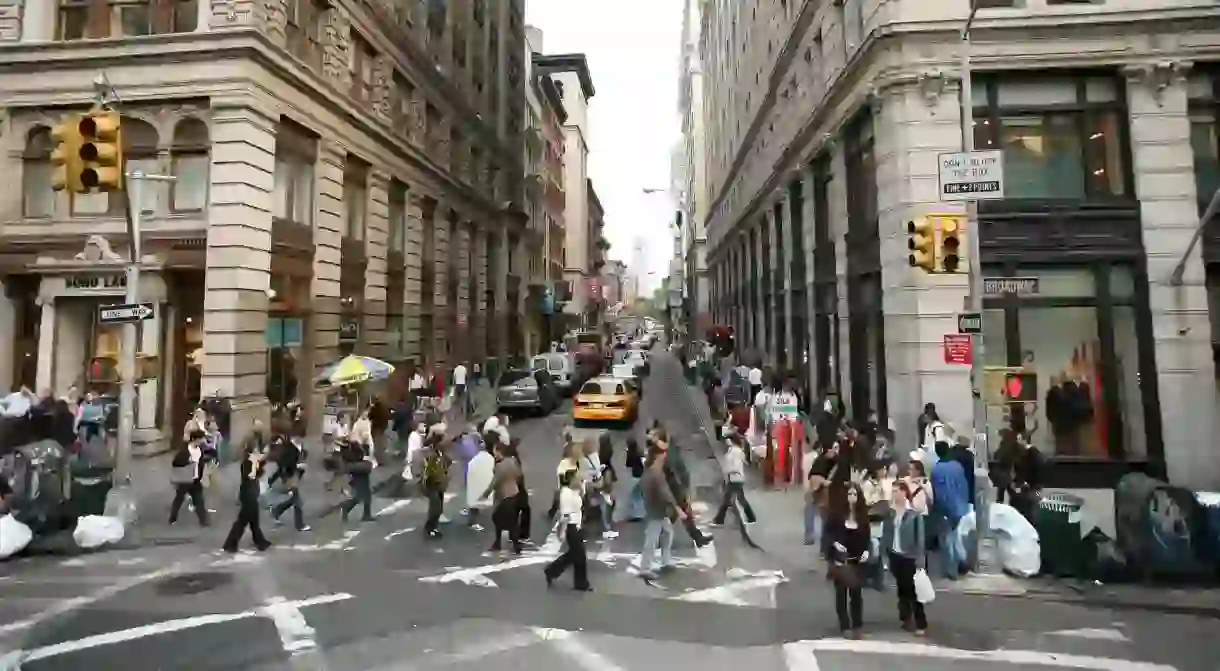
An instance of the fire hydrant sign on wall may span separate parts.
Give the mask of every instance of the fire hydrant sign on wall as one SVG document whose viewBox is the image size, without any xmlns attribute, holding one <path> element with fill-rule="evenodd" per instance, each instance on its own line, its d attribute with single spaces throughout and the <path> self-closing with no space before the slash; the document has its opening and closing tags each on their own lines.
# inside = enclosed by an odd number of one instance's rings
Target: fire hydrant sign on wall
<svg viewBox="0 0 1220 671">
<path fill-rule="evenodd" d="M 970 365 L 972 357 L 972 342 L 970 334 L 945 334 L 943 337 L 943 348 L 944 360 L 946 364 Z"/>
</svg>

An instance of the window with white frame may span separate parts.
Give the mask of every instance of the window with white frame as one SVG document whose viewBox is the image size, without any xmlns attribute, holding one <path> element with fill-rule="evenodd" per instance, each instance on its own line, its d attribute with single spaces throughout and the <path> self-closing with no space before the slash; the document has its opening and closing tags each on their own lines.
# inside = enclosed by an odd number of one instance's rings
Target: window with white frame
<svg viewBox="0 0 1220 671">
<path fill-rule="evenodd" d="M 22 178 L 23 216 L 27 218 L 51 218 L 55 215 L 57 195 L 52 188 L 53 169 L 50 159 L 53 146 L 50 129 L 45 126 L 37 126 L 28 132 L 22 155 Z"/>
<path fill-rule="evenodd" d="M 176 178 L 170 189 L 170 211 L 175 212 L 199 212 L 205 209 L 207 203 L 210 171 L 209 138 L 207 125 L 201 120 L 194 118 L 180 120 L 175 128 L 171 150 L 171 174 Z"/>
<path fill-rule="evenodd" d="M 314 166 L 316 151 L 316 140 L 308 136 L 303 130 L 286 123 L 281 123 L 277 129 L 275 168 L 273 194 L 273 217 L 306 226 L 312 227 L 314 220 L 315 189 Z"/>
</svg>

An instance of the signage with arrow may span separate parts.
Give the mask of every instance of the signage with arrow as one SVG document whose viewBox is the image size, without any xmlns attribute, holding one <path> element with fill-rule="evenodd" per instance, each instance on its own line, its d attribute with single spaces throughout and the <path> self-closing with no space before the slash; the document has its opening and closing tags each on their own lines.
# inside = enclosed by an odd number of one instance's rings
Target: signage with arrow
<svg viewBox="0 0 1220 671">
<path fill-rule="evenodd" d="M 978 334 L 982 333 L 982 318 L 980 313 L 974 312 L 968 313 L 961 313 L 957 315 L 958 325 L 958 333 L 963 334 Z"/>
<path fill-rule="evenodd" d="M 99 307 L 99 323 L 104 324 L 116 324 L 137 322 L 151 319 L 156 314 L 152 303 L 136 303 L 132 304 L 106 305 Z"/>
</svg>

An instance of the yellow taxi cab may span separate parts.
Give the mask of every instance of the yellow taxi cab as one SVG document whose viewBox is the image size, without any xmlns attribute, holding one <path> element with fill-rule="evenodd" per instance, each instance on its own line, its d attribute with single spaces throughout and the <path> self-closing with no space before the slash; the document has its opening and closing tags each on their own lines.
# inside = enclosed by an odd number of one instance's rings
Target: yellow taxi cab
<svg viewBox="0 0 1220 671">
<path fill-rule="evenodd" d="M 638 413 L 639 396 L 637 388 L 631 381 L 608 376 L 599 376 L 589 380 L 576 392 L 572 405 L 572 415 L 574 423 L 587 422 L 624 422 L 629 424 L 634 422 Z"/>
</svg>

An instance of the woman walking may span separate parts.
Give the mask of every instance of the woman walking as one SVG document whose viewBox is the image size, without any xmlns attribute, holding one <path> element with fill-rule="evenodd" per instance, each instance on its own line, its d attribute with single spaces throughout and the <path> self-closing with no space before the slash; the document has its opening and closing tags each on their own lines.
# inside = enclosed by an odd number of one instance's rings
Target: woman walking
<svg viewBox="0 0 1220 671">
<path fill-rule="evenodd" d="M 834 583 L 836 602 L 836 610 L 842 634 L 857 639 L 861 637 L 862 623 L 862 610 L 861 569 L 869 560 L 870 532 L 867 506 L 859 485 L 852 483 L 832 486 L 831 520 L 827 530 L 829 543 L 828 551 L 829 577 Z"/>
<path fill-rule="evenodd" d="M 204 470 L 201 444 L 205 437 L 202 431 L 196 430 L 189 436 L 189 440 L 176 453 L 171 463 L 171 481 L 175 488 L 175 495 L 171 505 L 169 519 L 171 525 L 176 523 L 182 505 L 189 496 L 201 527 L 209 526 L 202 482 Z"/>
<path fill-rule="evenodd" d="M 515 457 L 515 451 L 512 445 L 496 445 L 494 457 L 495 461 L 492 479 L 480 496 L 480 500 L 491 497 L 494 502 L 491 516 L 494 530 L 494 539 L 488 551 L 493 552 L 500 552 L 502 548 L 501 542 L 504 532 L 508 532 L 515 554 L 521 554 L 519 506 L 518 497 L 521 492 L 519 487 L 521 472 Z"/>
<path fill-rule="evenodd" d="M 272 544 L 263 536 L 259 519 L 260 511 L 259 501 L 260 491 L 260 481 L 263 470 L 264 453 L 248 447 L 240 466 L 239 507 L 238 515 L 232 526 L 223 546 L 224 552 L 235 553 L 246 528 L 250 529 L 253 542 L 259 551 L 266 551 Z"/>
<path fill-rule="evenodd" d="M 884 523 L 882 546 L 888 553 L 890 570 L 896 584 L 899 616 L 904 629 L 922 637 L 926 633 L 927 621 L 923 603 L 918 600 L 914 582 L 917 571 L 925 570 L 925 516 L 912 506 L 910 485 L 903 481 L 897 481 L 894 486 L 889 514 Z"/>
<path fill-rule="evenodd" d="M 556 533 L 561 533 L 566 540 L 566 552 L 547 565 L 544 571 L 547 586 L 550 587 L 570 566 L 574 571 L 574 590 L 588 592 L 592 591 L 587 574 L 587 560 L 582 527 L 582 511 L 584 502 L 581 490 L 581 481 L 576 470 L 568 470 L 559 475 L 562 487 L 559 493 L 558 518 L 555 527 Z"/>
<path fill-rule="evenodd" d="M 626 442 L 626 448 L 625 465 L 630 473 L 629 488 L 629 496 L 626 509 L 623 518 L 630 522 L 638 522 L 644 518 L 644 496 L 640 483 L 645 471 L 644 456 L 635 437 L 629 437 Z"/>
</svg>

